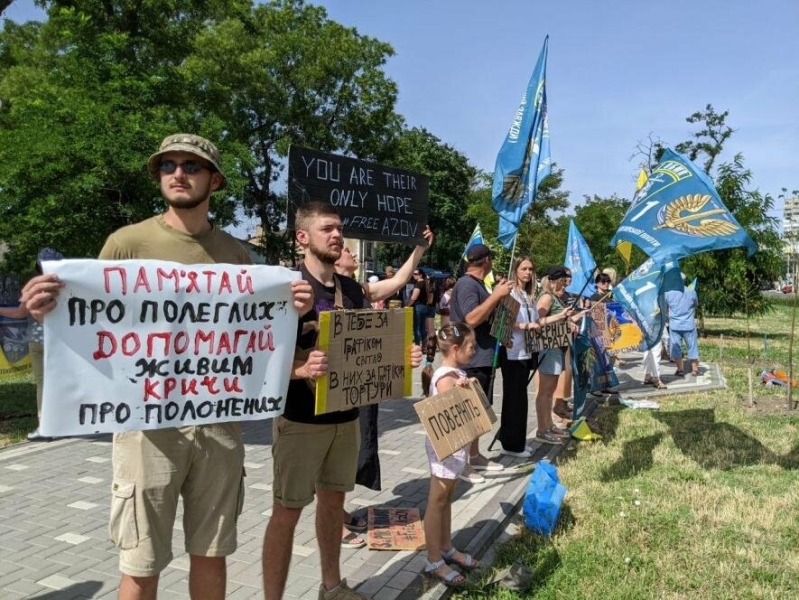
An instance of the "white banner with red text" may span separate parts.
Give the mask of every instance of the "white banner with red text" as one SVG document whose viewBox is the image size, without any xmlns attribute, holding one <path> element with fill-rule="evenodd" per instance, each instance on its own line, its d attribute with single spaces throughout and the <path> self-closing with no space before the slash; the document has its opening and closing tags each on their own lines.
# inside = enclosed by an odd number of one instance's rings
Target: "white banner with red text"
<svg viewBox="0 0 799 600">
<path fill-rule="evenodd" d="M 65 285 L 58 296 L 56 308 L 45 317 L 45 372 L 41 433 L 48 436 L 79 435 L 273 418 L 283 413 L 296 340 L 298 315 L 292 299 L 291 281 L 299 278 L 299 273 L 282 267 L 219 264 L 191 265 L 152 260 L 109 261 L 91 260 L 66 260 L 44 263 L 44 273 L 55 273 Z"/>
</svg>

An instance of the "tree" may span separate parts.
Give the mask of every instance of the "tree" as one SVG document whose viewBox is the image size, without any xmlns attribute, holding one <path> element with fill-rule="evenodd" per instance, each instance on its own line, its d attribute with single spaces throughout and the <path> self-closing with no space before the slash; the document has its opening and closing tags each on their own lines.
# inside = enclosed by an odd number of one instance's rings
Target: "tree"
<svg viewBox="0 0 799 600">
<path fill-rule="evenodd" d="M 249 0 L 123 0 L 59 0 L 41 3 L 49 10 L 46 23 L 19 25 L 7 22 L 0 36 L 0 170 L 0 238 L 10 246 L 6 259 L 11 268 L 30 268 L 37 248 L 49 244 L 72 256 L 95 256 L 107 234 L 118 227 L 162 211 L 163 203 L 142 163 L 164 136 L 177 131 L 195 132 L 218 143 L 229 184 L 224 194 L 214 194 L 212 210 L 219 226 L 232 222 L 239 207 L 260 216 L 271 239 L 285 212 L 272 186 L 279 175 L 282 159 L 291 141 L 363 156 L 375 155 L 389 145 L 400 120 L 393 110 L 397 87 L 380 70 L 392 48 L 328 20 L 323 9 L 295 0 L 282 0 L 254 7 Z"/>
<path fill-rule="evenodd" d="M 719 167 L 715 183 L 720 196 L 727 207 L 757 244 L 758 250 L 752 257 L 747 257 L 744 249 L 738 248 L 699 254 L 685 259 L 683 268 L 686 273 L 698 276 L 702 287 L 701 299 L 704 313 L 723 316 L 730 316 L 735 313 L 758 315 L 765 313 L 769 309 L 770 303 L 767 297 L 759 294 L 753 296 L 749 290 L 771 287 L 771 283 L 778 278 L 783 263 L 782 246 L 774 219 L 767 214 L 774 206 L 773 198 L 769 195 L 746 189 L 752 177 L 751 171 L 743 167 L 743 158 L 739 153 L 731 163 L 723 163 Z"/>
<path fill-rule="evenodd" d="M 398 87 L 381 71 L 386 59 L 394 53 L 390 46 L 330 20 L 322 7 L 304 4 L 301 0 L 280 0 L 256 7 L 244 18 L 229 18 L 201 32 L 193 42 L 193 50 L 181 70 L 192 89 L 203 90 L 195 98 L 194 104 L 199 115 L 214 115 L 226 124 L 226 136 L 249 149 L 248 159 L 240 165 L 245 178 L 241 193 L 242 205 L 247 213 L 258 218 L 263 226 L 265 246 L 276 251 L 284 239 L 277 234 L 285 214 L 285 197 L 276 193 L 273 187 L 285 166 L 284 160 L 290 144 L 294 143 L 325 151 L 346 153 L 365 159 L 382 158 L 389 154 L 403 121 L 394 111 Z"/>
<path fill-rule="evenodd" d="M 626 266 L 620 254 L 611 246 L 610 242 L 630 205 L 630 201 L 616 196 L 605 198 L 595 195 L 591 197 L 585 197 L 585 204 L 575 207 L 574 221 L 584 238 L 592 253 L 598 268 L 603 269 L 609 267 L 614 268 L 622 279 L 626 274 Z M 634 247 L 631 262 L 632 268 L 642 263 L 645 259 L 643 252 Z M 567 228 L 570 217 L 561 217 Z"/>
<path fill-rule="evenodd" d="M 425 262 L 434 267 L 446 270 L 456 270 L 466 243 L 474 226 L 467 215 L 467 199 L 478 172 L 469 162 L 466 156 L 423 128 L 404 129 L 395 142 L 393 156 L 384 159 L 388 165 L 421 173 L 429 177 L 429 223 L 436 236 L 434 246 L 425 257 Z M 397 264 L 402 262 L 408 254 L 408 248 L 396 245 L 380 245 L 379 258 L 382 264 Z"/>
<path fill-rule="evenodd" d="M 717 113 L 709 103 L 703 111 L 696 112 L 686 119 L 690 123 L 700 123 L 703 127 L 688 140 L 677 145 L 675 149 L 686 154 L 693 161 L 702 160 L 704 168 L 712 179 L 722 201 L 756 243 L 759 249 L 752 258 L 747 258 L 744 250 L 740 248 L 702 253 L 686 258 L 681 268 L 690 277 L 697 276 L 699 280 L 701 307 L 704 314 L 728 316 L 738 312 L 751 316 L 763 314 L 771 306 L 767 297 L 751 294 L 751 290 L 764 287 L 779 277 L 780 267 L 783 263 L 782 246 L 776 227 L 776 220 L 768 215 L 774 204 L 772 196 L 748 189 L 753 174 L 744 165 L 743 156 L 737 153 L 732 162 L 719 164 L 715 170 L 716 162 L 735 130 L 726 123 L 728 111 Z M 664 145 L 657 141 L 656 158 L 660 159 Z"/>
<path fill-rule="evenodd" d="M 711 172 L 717 158 L 722 151 L 726 142 L 735 131 L 725 123 L 729 112 L 717 113 L 711 104 L 707 104 L 704 111 L 698 111 L 685 119 L 689 123 L 701 123 L 705 127 L 692 135 L 693 139 L 682 142 L 675 147 L 678 152 L 685 154 L 693 161 L 697 160 L 700 154 L 705 154 L 703 169 L 707 174 Z"/>
<path fill-rule="evenodd" d="M 565 229 L 555 221 L 555 214 L 564 211 L 569 205 L 569 192 L 561 189 L 565 171 L 553 163 L 552 172 L 539 185 L 534 201 L 522 220 L 517 237 L 515 256 L 528 255 L 533 259 L 537 269 L 541 271 L 551 265 L 562 263 L 564 258 L 568 231 L 568 223 Z M 491 186 L 492 178 L 490 174 L 482 174 L 478 181 L 480 185 L 471 194 L 468 215 L 473 224 L 479 222 L 485 237 L 496 251 L 496 257 L 494 261 L 496 271 L 503 274 L 509 273 L 510 265 L 510 253 L 497 244 L 493 246 L 491 240 L 495 240 L 498 232 L 498 217 L 491 207 Z"/>
</svg>

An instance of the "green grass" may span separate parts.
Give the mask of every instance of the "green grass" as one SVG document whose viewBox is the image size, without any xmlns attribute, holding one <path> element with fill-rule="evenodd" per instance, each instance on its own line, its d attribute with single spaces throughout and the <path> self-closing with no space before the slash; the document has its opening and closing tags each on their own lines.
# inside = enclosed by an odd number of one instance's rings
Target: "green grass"
<svg viewBox="0 0 799 600">
<path fill-rule="evenodd" d="M 475 583 L 472 589 L 454 597 L 496 599 L 547 598 L 799 598 L 799 452 L 799 410 L 785 411 L 780 403 L 786 396 L 785 388 L 766 388 L 755 383 L 756 403 L 778 402 L 774 414 L 754 413 L 749 409 L 747 369 L 777 365 L 787 369 L 789 310 L 786 303 L 764 318 L 751 322 L 748 350 L 744 319 L 706 319 L 707 337 L 700 341 L 702 360 L 711 360 L 724 334 L 722 369 L 730 388 L 707 393 L 659 398 L 661 411 L 638 411 L 602 406 L 597 415 L 604 434 L 602 442 L 584 443 L 559 466 L 560 477 L 568 489 L 558 528 L 551 539 L 543 539 L 525 530 L 498 549 L 495 570 L 522 561 L 534 571 L 534 585 L 524 595 L 494 588 L 484 591 L 480 586 L 494 571 Z M 762 358 L 762 338 L 765 331 L 769 340 L 769 359 Z M 753 348 L 760 354 L 752 364 Z"/>
<path fill-rule="evenodd" d="M 36 410 L 36 390 L 31 375 L 25 376 L 0 382 L 0 448 L 25 440 L 26 434 L 33 430 L 37 427 Z"/>
</svg>

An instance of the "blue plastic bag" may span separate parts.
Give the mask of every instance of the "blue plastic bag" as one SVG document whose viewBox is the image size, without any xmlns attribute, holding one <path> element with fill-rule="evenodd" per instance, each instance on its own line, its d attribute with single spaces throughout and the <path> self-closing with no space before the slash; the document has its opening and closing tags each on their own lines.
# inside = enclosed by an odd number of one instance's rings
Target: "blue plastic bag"
<svg viewBox="0 0 799 600">
<path fill-rule="evenodd" d="M 538 534 L 547 537 L 551 536 L 556 524 L 560 510 L 567 488 L 560 483 L 556 467 L 548 462 L 539 462 L 533 472 L 527 487 L 523 509 L 526 526 Z"/>
</svg>

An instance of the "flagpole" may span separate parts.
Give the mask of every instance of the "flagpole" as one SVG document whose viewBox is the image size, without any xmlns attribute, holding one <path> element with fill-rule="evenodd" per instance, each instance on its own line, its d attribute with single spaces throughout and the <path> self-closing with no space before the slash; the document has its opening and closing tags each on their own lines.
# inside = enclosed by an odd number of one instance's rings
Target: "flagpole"
<svg viewBox="0 0 799 600">
<path fill-rule="evenodd" d="M 511 251 L 509 267 L 508 275 L 508 279 L 512 281 L 513 275 L 512 270 L 513 266 L 513 262 L 515 255 L 516 246 L 518 238 L 518 232 L 514 239 Z"/>
</svg>

